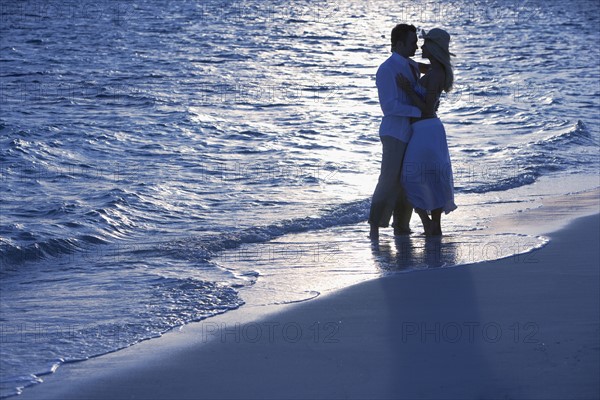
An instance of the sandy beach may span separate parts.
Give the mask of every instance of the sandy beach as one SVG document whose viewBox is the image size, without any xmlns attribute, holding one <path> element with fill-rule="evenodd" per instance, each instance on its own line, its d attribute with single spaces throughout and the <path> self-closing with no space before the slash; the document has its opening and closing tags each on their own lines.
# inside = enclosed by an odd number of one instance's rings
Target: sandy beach
<svg viewBox="0 0 600 400">
<path fill-rule="evenodd" d="M 158 339 L 147 341 L 121 351 L 79 363 L 63 365 L 55 374 L 46 376 L 43 384 L 26 389 L 20 399 L 95 399 L 274 398 L 515 399 L 592 399 L 600 396 L 600 297 L 599 252 L 600 214 L 578 218 L 549 235 L 550 243 L 539 250 L 499 260 L 458 267 L 392 275 L 364 282 L 307 302 L 283 306 L 245 307 L 171 332 Z M 522 217 L 526 222 L 545 217 L 555 230 L 566 217 L 559 212 L 566 202 L 557 200 Z M 540 233 L 539 225 L 525 223 L 515 230 Z M 597 203 L 597 191 L 583 197 L 590 207 Z"/>
</svg>

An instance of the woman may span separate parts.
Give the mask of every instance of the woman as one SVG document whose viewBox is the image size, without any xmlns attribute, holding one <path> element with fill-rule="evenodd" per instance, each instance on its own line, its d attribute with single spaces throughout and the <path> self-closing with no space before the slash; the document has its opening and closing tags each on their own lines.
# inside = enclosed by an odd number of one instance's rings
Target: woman
<svg viewBox="0 0 600 400">
<path fill-rule="evenodd" d="M 453 74 L 450 59 L 449 45 L 450 35 L 445 31 L 437 28 L 424 35 L 425 42 L 422 47 L 422 56 L 430 60 L 431 68 L 419 81 L 418 85 L 413 88 L 409 80 L 401 75 L 397 75 L 397 83 L 410 97 L 414 105 L 421 110 L 422 116 L 412 124 L 413 134 L 406 151 L 402 172 L 402 182 L 408 199 L 421 219 L 427 236 L 441 235 L 441 212 L 449 213 L 458 207 L 454 203 L 452 171 L 444 127 L 436 113 L 442 91 L 449 92 L 453 84 Z"/>
</svg>

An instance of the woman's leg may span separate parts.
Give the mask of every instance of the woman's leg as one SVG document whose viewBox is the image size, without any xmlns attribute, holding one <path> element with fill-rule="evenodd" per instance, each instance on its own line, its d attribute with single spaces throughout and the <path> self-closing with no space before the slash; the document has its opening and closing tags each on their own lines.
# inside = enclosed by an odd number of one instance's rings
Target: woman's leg
<svg viewBox="0 0 600 400">
<path fill-rule="evenodd" d="M 442 208 L 437 208 L 439 209 L 432 210 L 431 214 L 432 218 L 431 227 L 431 234 L 437 236 L 438 236 L 442 235 L 441 226 L 441 222 Z"/>
<path fill-rule="evenodd" d="M 419 216 L 422 222 L 424 229 L 425 235 L 429 236 L 430 235 L 432 234 L 432 222 L 429 217 L 426 211 L 422 209 L 418 208 L 415 208 L 415 211 Z"/>
</svg>

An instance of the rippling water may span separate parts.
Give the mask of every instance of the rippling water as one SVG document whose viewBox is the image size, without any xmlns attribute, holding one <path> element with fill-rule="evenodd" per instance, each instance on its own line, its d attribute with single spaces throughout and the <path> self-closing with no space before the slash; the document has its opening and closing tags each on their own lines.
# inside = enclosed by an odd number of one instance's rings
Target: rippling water
<svg viewBox="0 0 600 400">
<path fill-rule="evenodd" d="M 107 0 L 75 3 L 28 1 L 2 3 L 0 31 L 0 161 L 1 351 L 2 396 L 18 392 L 17 388 L 32 384 L 62 361 L 76 360 L 111 351 L 160 334 L 173 327 L 242 306 L 241 289 L 251 292 L 257 281 L 270 273 L 262 263 L 233 263 L 223 255 L 240 246 L 297 239 L 319 229 L 364 222 L 379 166 L 380 147 L 377 135 L 380 114 L 373 74 L 389 53 L 389 32 L 396 22 L 409 21 L 422 28 L 443 27 L 451 33 L 457 86 L 443 101 L 439 111 L 447 128 L 458 198 L 487 204 L 501 192 L 532 185 L 542 178 L 597 174 L 599 89 L 598 44 L 598 1 L 428 2 L 425 10 L 415 4 L 386 1 L 311 2 Z M 283 302 L 312 297 L 309 287 L 295 292 L 276 284 L 264 301 Z M 450 239 L 478 228 L 475 219 L 449 220 Z M 343 274 L 370 275 L 358 267 Z M 295 271 L 288 272 L 280 280 L 282 285 Z"/>
</svg>

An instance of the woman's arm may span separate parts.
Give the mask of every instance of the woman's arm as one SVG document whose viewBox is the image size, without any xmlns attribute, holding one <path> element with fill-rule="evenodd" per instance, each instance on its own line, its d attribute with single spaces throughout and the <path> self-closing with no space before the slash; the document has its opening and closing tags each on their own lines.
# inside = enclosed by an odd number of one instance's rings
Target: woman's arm
<svg viewBox="0 0 600 400">
<path fill-rule="evenodd" d="M 431 66 L 432 65 L 428 64 L 419 62 L 417 63 L 418 65 L 419 71 L 421 74 L 425 74 L 430 71 L 429 70 Z"/>
</svg>

